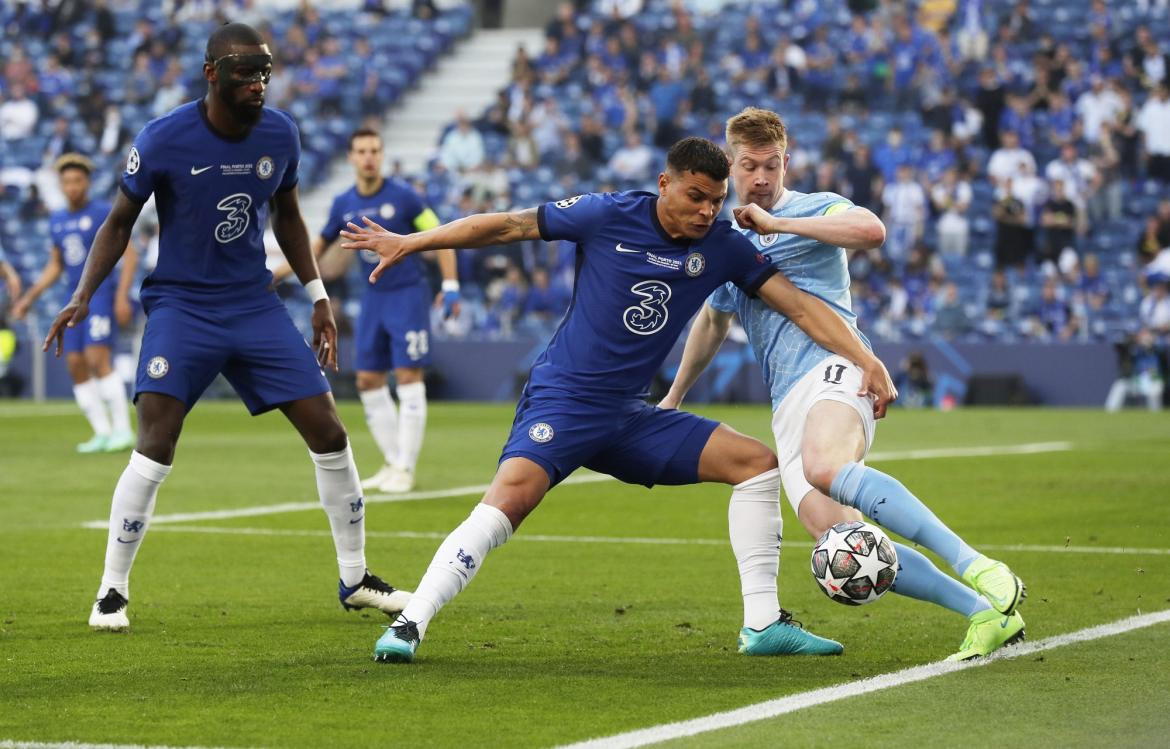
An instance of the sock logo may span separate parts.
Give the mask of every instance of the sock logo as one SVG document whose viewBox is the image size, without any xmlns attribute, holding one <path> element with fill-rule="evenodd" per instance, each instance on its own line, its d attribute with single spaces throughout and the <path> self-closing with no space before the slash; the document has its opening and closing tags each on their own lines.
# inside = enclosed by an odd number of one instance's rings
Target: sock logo
<svg viewBox="0 0 1170 749">
<path fill-rule="evenodd" d="M 468 570 L 474 569 L 476 565 L 471 555 L 466 553 L 463 548 L 460 548 L 456 555 L 459 562 Z"/>
<path fill-rule="evenodd" d="M 123 519 L 123 530 L 132 533 L 136 533 L 141 531 L 146 524 L 142 521 L 132 521 L 128 519 Z"/>
<path fill-rule="evenodd" d="M 363 498 L 359 498 L 356 502 L 350 502 L 351 511 L 355 513 L 360 512 L 364 506 Z"/>
</svg>

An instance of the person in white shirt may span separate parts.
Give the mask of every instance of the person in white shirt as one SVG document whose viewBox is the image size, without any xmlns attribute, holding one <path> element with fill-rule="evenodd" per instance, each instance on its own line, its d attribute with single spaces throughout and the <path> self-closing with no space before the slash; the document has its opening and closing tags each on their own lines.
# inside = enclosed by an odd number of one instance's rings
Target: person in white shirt
<svg viewBox="0 0 1170 749">
<path fill-rule="evenodd" d="M 1139 111 L 1136 122 L 1138 129 L 1143 133 L 1147 158 L 1147 173 L 1149 177 L 1164 182 L 1170 182 L 1170 85 L 1163 80 L 1156 88 Z"/>
<path fill-rule="evenodd" d="M 1063 183 L 1065 195 L 1077 208 L 1077 233 L 1084 234 L 1087 230 L 1087 203 L 1101 186 L 1101 178 L 1093 164 L 1086 159 L 1079 157 L 1075 143 L 1067 142 L 1062 145 L 1059 158 L 1050 162 L 1045 169 L 1045 176 L 1048 182 L 1053 183 L 1058 182 Z"/>
<path fill-rule="evenodd" d="M 653 152 L 643 141 L 637 131 L 632 130 L 627 133 L 625 145 L 615 151 L 608 162 L 608 166 L 613 172 L 615 177 L 622 180 L 635 180 L 649 177 L 651 163 L 654 157 Z"/>
<path fill-rule="evenodd" d="M 888 229 L 885 250 L 890 259 L 898 263 L 904 261 L 910 249 L 921 237 L 927 206 L 927 199 L 924 189 L 914 178 L 914 169 L 908 165 L 900 165 L 897 170 L 896 182 L 885 186 L 882 191 L 883 217 Z"/>
<path fill-rule="evenodd" d="M 39 117 L 39 111 L 35 102 L 27 97 L 25 88 L 22 83 L 13 83 L 9 90 L 9 94 L 0 106 L 0 138 L 7 141 L 18 140 L 28 137 L 33 133 Z"/>
<path fill-rule="evenodd" d="M 463 111 L 457 111 L 456 116 L 456 126 L 445 135 L 440 146 L 440 159 L 447 168 L 456 172 L 462 172 L 479 166 L 485 158 L 485 151 L 482 136 L 471 124 Z"/>
<path fill-rule="evenodd" d="M 1115 119 L 1118 114 L 1123 111 L 1124 105 L 1122 98 L 1111 86 L 1106 87 L 1104 79 L 1094 74 L 1090 79 L 1090 89 L 1082 94 L 1077 100 L 1075 109 L 1082 122 L 1084 139 L 1089 143 L 1095 143 L 1098 139 L 1101 123 Z"/>
<path fill-rule="evenodd" d="M 1036 170 L 1036 164 L 1033 155 L 1028 151 L 1020 147 L 1019 135 L 1015 131 L 1007 130 L 1000 133 L 1001 146 L 990 157 L 987 168 L 988 177 L 997 188 L 1001 188 L 1007 180 L 1015 177 L 1019 172 L 1021 164 L 1027 164 L 1033 174 Z"/>
<path fill-rule="evenodd" d="M 965 256 L 968 246 L 970 229 L 968 215 L 968 211 L 972 198 L 972 189 L 967 181 L 959 178 L 957 170 L 952 166 L 943 171 L 941 181 L 931 189 L 931 200 L 935 210 L 939 215 L 937 223 L 939 252 L 948 255 Z"/>
</svg>

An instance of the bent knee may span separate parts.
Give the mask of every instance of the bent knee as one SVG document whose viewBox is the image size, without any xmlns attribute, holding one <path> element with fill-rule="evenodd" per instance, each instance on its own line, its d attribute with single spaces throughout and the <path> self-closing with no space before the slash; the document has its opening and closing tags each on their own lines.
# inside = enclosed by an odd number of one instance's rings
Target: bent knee
<svg viewBox="0 0 1170 749">
<path fill-rule="evenodd" d="M 774 452 L 761 442 L 750 440 L 747 445 L 737 457 L 734 467 L 734 471 L 730 479 L 731 484 L 739 484 L 778 468 L 778 459 Z"/>
<path fill-rule="evenodd" d="M 844 465 L 837 461 L 821 459 L 812 455 L 811 459 L 805 456 L 803 463 L 805 479 L 814 487 L 825 495 L 830 494 L 830 488 L 837 474 Z"/>
</svg>

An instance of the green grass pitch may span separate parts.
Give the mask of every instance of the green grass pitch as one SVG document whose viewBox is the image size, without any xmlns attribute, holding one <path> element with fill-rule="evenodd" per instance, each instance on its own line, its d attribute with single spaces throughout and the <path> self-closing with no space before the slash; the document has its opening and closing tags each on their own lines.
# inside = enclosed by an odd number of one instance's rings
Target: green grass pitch
<svg viewBox="0 0 1170 749">
<path fill-rule="evenodd" d="M 958 647 L 966 622 L 941 609 L 891 595 L 861 610 L 835 605 L 820 594 L 808 571 L 809 540 L 786 506 L 781 582 L 782 603 L 815 632 L 843 641 L 847 651 L 839 658 L 751 659 L 734 652 L 741 613 L 735 562 L 726 543 L 726 486 L 644 489 L 609 481 L 566 485 L 554 490 L 508 545 L 494 553 L 472 585 L 436 619 L 412 666 L 375 664 L 370 653 L 386 617 L 340 609 L 328 523 L 320 509 L 157 524 L 144 543 L 132 579 L 129 634 L 90 633 L 85 622 L 100 576 L 106 532 L 81 526 L 104 517 L 126 455 L 77 456 L 71 448 L 87 436 L 72 404 L 5 404 L 0 409 L 0 740 L 215 746 L 550 746 L 683 720 L 943 659 Z M 949 413 L 896 411 L 879 426 L 875 452 L 1065 441 L 1066 449 L 1028 454 L 874 460 L 908 485 L 969 542 L 1009 562 L 1028 583 L 1030 596 L 1022 609 L 1030 641 L 1170 607 L 1170 419 L 1164 414 L 1042 410 L 971 410 Z M 1170 623 L 1027 656 L 675 742 L 687 746 L 918 746 L 922 745 L 1157 746 L 1170 732 Z M 278 414 L 251 419 L 238 403 L 206 403 L 191 413 L 157 515 L 317 501 L 310 460 L 290 426 Z M 511 421 L 510 406 L 433 403 L 417 488 L 424 491 L 487 483 Z M 441 537 L 465 517 L 477 496 L 370 504 L 368 556 L 371 569 L 402 588 L 417 583 Z M 770 442 L 766 407 L 721 407 L 701 411 Z M 364 475 L 379 462 L 356 403 L 341 404 Z M 622 543 L 622 539 L 690 539 L 687 543 Z"/>
</svg>

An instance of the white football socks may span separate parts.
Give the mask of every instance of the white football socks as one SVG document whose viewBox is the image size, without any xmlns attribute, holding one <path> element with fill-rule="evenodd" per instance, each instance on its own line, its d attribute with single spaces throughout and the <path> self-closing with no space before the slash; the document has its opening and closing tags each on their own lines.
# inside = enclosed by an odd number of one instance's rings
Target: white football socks
<svg viewBox="0 0 1170 749">
<path fill-rule="evenodd" d="M 135 450 L 115 488 L 112 501 L 104 571 L 97 598 L 101 599 L 112 586 L 124 597 L 129 598 L 128 583 L 130 571 L 153 512 L 159 487 L 171 470 L 171 466 L 155 462 Z"/>
<path fill-rule="evenodd" d="M 440 609 L 466 587 L 477 573 L 489 551 L 505 543 L 512 536 L 513 528 L 506 515 L 497 508 L 482 503 L 477 505 L 468 517 L 441 544 L 405 609 L 396 622 L 410 621 L 416 623 L 421 638 L 430 621 Z"/>
<path fill-rule="evenodd" d="M 366 567 L 364 552 L 364 522 L 365 508 L 358 473 L 349 444 L 345 449 L 337 452 L 321 454 L 310 452 L 315 468 L 316 480 L 321 503 L 329 519 L 336 552 L 340 579 L 345 586 L 354 586 L 362 581 Z"/>
<path fill-rule="evenodd" d="M 74 384 L 73 389 L 76 402 L 87 419 L 95 434 L 101 436 L 108 436 L 111 428 L 108 414 L 102 400 L 97 379 L 90 379 L 78 384 Z"/>
<path fill-rule="evenodd" d="M 731 545 L 738 564 L 744 608 L 744 626 L 758 630 L 773 624 L 780 616 L 777 581 L 782 531 L 782 520 L 779 502 L 780 473 L 777 468 L 734 486 L 728 509 L 728 522 Z"/>
<path fill-rule="evenodd" d="M 398 431 L 399 427 L 397 411 L 387 385 L 379 388 L 358 392 L 363 406 L 367 424 L 376 444 L 384 457 L 384 464 L 394 465 L 398 458 Z"/>
<path fill-rule="evenodd" d="M 427 413 L 425 382 L 419 381 L 414 383 L 399 385 L 396 389 L 399 402 L 399 410 L 398 457 L 395 464 L 413 473 L 422 444 L 425 430 Z"/>
<path fill-rule="evenodd" d="M 126 433 L 130 431 L 129 406 L 124 382 L 116 372 L 112 371 L 106 376 L 96 380 L 98 391 L 102 400 L 109 411 L 111 425 L 114 432 Z"/>
</svg>

